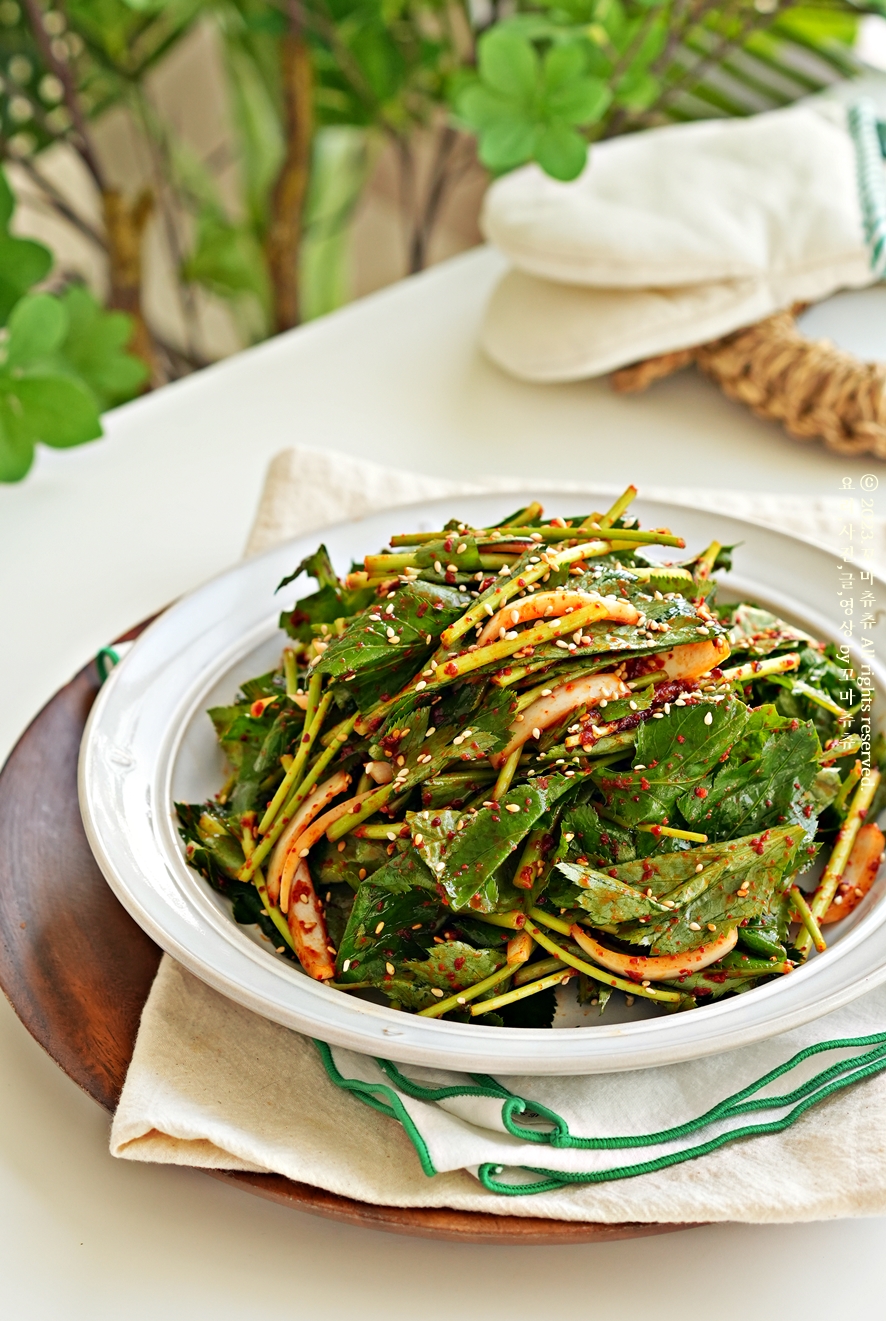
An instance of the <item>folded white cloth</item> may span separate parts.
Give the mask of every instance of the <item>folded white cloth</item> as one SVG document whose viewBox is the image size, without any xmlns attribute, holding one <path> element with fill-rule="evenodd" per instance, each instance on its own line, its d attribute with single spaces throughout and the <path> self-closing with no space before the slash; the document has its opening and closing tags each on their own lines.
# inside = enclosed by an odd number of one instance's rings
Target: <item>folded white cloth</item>
<svg viewBox="0 0 886 1321">
<path fill-rule="evenodd" d="M 787 1132 L 717 1147 L 733 1128 L 776 1123 L 810 1094 L 811 1078 L 832 1065 L 875 1069 L 886 1057 L 886 988 L 812 1025 L 741 1051 L 665 1069 L 589 1078 L 502 1078 L 476 1095 L 473 1078 L 410 1068 L 401 1072 L 345 1050 L 322 1051 L 310 1041 L 227 1000 L 165 956 L 143 1013 L 138 1039 L 111 1133 L 111 1152 L 121 1158 L 236 1170 L 271 1171 L 370 1203 L 407 1206 L 441 1206 L 574 1220 L 687 1222 L 702 1220 L 785 1221 L 886 1213 L 886 1074 L 875 1075 L 808 1110 Z M 299 532 L 317 530 L 317 520 L 358 516 L 375 508 L 464 491 L 464 485 L 385 471 L 369 463 L 298 449 L 274 459 L 248 550 L 253 554 Z M 805 530 L 820 544 L 839 545 L 842 516 L 839 499 L 817 501 L 682 491 L 683 503 L 703 502 L 775 525 L 802 528 L 804 506 L 812 517 Z M 766 1088 L 767 1098 L 799 1090 L 793 1102 L 737 1109 L 735 1101 L 701 1125 L 704 1114 L 815 1043 L 871 1035 L 883 1040 L 810 1058 Z M 575 1145 L 550 1139 L 551 1121 L 539 1127 L 534 1140 L 510 1131 L 503 1115 L 521 1110 L 507 1092 L 560 1117 L 553 1130 L 580 1138 L 644 1137 L 640 1144 Z M 673 1166 L 662 1162 L 700 1144 L 714 1144 L 705 1155 Z M 612 1168 L 648 1163 L 649 1172 L 612 1180 Z M 886 564 L 886 524 L 877 525 L 876 564 Z M 560 1186 L 573 1175 L 596 1176 L 609 1174 L 607 1182 Z M 530 1196 L 504 1195 L 529 1180 L 543 1185 Z M 367 1086 L 389 1113 L 359 1103 Z M 653 1143 L 648 1135 L 676 1125 L 686 1129 Z M 510 482 L 488 482 L 484 488 L 516 489 Z M 437 1098 L 440 1085 L 463 1092 Z M 869 1063 L 845 1064 L 861 1052 Z"/>
<path fill-rule="evenodd" d="M 483 346 L 496 362 L 518 376 L 543 382 L 593 376 L 641 358 L 705 342 L 797 302 L 817 301 L 842 288 L 862 287 L 878 279 L 886 259 L 882 244 L 886 213 L 886 179 L 877 136 L 876 113 L 868 101 L 850 107 L 821 100 L 740 120 L 716 120 L 658 128 L 595 145 L 583 175 L 567 185 L 548 178 L 537 166 L 528 166 L 497 181 L 487 193 L 482 221 L 485 234 L 514 264 L 491 297 L 482 333 Z"/>
</svg>

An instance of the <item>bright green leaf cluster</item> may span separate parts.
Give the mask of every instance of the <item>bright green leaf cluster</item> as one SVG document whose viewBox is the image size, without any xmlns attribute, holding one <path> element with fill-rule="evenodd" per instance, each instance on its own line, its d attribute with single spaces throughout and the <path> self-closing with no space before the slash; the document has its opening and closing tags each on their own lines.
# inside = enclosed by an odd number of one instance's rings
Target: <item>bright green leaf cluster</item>
<svg viewBox="0 0 886 1321">
<path fill-rule="evenodd" d="M 148 374 L 144 364 L 125 350 L 131 335 L 131 318 L 121 313 L 106 313 L 87 290 L 73 286 L 61 295 L 25 292 L 48 274 L 52 264 L 52 254 L 41 244 L 12 236 L 7 229 L 14 209 L 14 198 L 5 177 L 0 171 L 0 325 L 7 326 L 0 347 L 0 481 L 9 482 L 21 480 L 32 466 L 37 442 L 64 449 L 101 436 L 100 410 L 133 397 Z"/>
<path fill-rule="evenodd" d="M 553 177 L 564 182 L 578 177 L 587 159 L 587 138 L 578 130 L 599 121 L 611 101 L 611 93 L 605 82 L 589 73 L 584 43 L 568 41 L 552 45 L 542 56 L 527 36 L 503 24 L 484 35 L 478 45 L 478 76 L 457 95 L 456 109 L 461 118 L 478 133 L 480 158 L 490 170 L 500 173 L 532 160 Z"/>
</svg>

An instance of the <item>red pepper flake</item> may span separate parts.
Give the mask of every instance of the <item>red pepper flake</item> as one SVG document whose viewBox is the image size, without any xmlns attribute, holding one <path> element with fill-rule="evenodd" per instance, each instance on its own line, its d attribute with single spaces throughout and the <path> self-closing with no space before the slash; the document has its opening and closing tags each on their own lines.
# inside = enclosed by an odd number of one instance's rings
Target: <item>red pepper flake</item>
<svg viewBox="0 0 886 1321">
<path fill-rule="evenodd" d="M 646 791 L 650 789 L 650 783 L 645 777 L 641 777 L 641 781 L 640 784 L 641 790 Z"/>
<path fill-rule="evenodd" d="M 682 735 L 678 734 L 677 739 L 678 743 L 682 743 L 681 744 L 685 742 L 685 737 Z"/>
<path fill-rule="evenodd" d="M 696 798 L 703 799 L 707 797 L 708 791 L 705 787 L 698 787 L 694 790 Z"/>
<path fill-rule="evenodd" d="M 449 662 L 445 668 L 445 674 L 452 676 L 456 676 L 458 673 L 458 668 L 454 662 Z"/>
</svg>

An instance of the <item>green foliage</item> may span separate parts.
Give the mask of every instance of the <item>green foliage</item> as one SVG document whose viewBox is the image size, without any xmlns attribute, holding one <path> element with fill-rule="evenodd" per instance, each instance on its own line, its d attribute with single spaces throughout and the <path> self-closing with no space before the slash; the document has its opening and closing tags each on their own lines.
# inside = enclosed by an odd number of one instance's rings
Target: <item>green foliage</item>
<svg viewBox="0 0 886 1321">
<path fill-rule="evenodd" d="M 587 140 L 577 130 L 598 121 L 611 101 L 611 92 L 603 80 L 588 73 L 586 43 L 573 41 L 551 45 L 542 56 L 526 35 L 504 24 L 486 33 L 478 42 L 478 75 L 457 96 L 456 109 L 465 123 L 478 132 L 480 160 L 497 174 L 533 159 L 552 177 L 568 182 L 583 170 L 587 154 Z"/>
</svg>

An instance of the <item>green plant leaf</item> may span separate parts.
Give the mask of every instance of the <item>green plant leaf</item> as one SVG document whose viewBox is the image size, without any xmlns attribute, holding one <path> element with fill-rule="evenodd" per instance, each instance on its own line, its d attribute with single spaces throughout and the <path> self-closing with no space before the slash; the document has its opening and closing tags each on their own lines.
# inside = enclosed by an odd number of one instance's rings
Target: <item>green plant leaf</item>
<svg viewBox="0 0 886 1321">
<path fill-rule="evenodd" d="M 5 395 L 0 391 L 0 482 L 15 482 L 21 480 L 28 472 L 33 462 L 35 447 L 34 440 L 23 423 L 20 410 L 13 408 Z"/>
<path fill-rule="evenodd" d="M 584 48 L 576 42 L 570 42 L 553 46 L 545 56 L 542 71 L 543 88 L 547 98 L 552 94 L 567 88 L 584 74 L 587 66 L 587 57 Z"/>
<path fill-rule="evenodd" d="M 494 124 L 481 133 L 478 153 L 482 163 L 496 173 L 507 171 L 532 159 L 536 138 L 536 128 L 531 122 L 523 120 Z"/>
<path fill-rule="evenodd" d="M 489 87 L 516 101 L 525 103 L 533 97 L 538 85 L 540 69 L 538 57 L 530 41 L 502 27 L 495 27 L 481 38 L 478 44 L 478 64 L 481 77 Z"/>
<path fill-rule="evenodd" d="M 547 98 L 546 107 L 549 113 L 568 124 L 583 125 L 598 120 L 605 112 L 612 100 L 612 95 L 606 84 L 599 78 L 583 78 L 566 86 Z"/>
<path fill-rule="evenodd" d="M 84 443 L 101 435 L 101 426 L 97 407 L 91 395 L 84 386 L 60 376 L 31 376 L 19 379 L 4 378 L 0 383 L 7 406 L 20 413 L 22 424 L 34 439 L 56 448 L 66 448 Z"/>
<path fill-rule="evenodd" d="M 58 350 L 68 330 L 68 315 L 60 300 L 50 294 L 36 294 L 23 297 L 15 307 L 9 319 L 6 364 L 7 371 L 26 369 L 50 357 Z"/>
<path fill-rule="evenodd" d="M 0 238 L 0 325 L 5 325 L 14 306 L 27 290 L 44 279 L 51 269 L 53 260 L 50 250 L 40 243 L 3 234 Z"/>
<path fill-rule="evenodd" d="M 564 124 L 553 124 L 541 132 L 536 141 L 534 155 L 537 162 L 547 174 L 562 182 L 568 182 L 578 177 L 584 168 L 587 158 L 587 143 L 578 132 Z"/>
<path fill-rule="evenodd" d="M 68 330 L 59 351 L 62 359 L 93 393 L 101 411 L 135 397 L 149 374 L 145 362 L 126 350 L 132 336 L 132 318 L 123 313 L 105 311 L 90 292 L 81 286 L 72 286 L 62 295 L 61 302 L 67 314 Z"/>
</svg>

